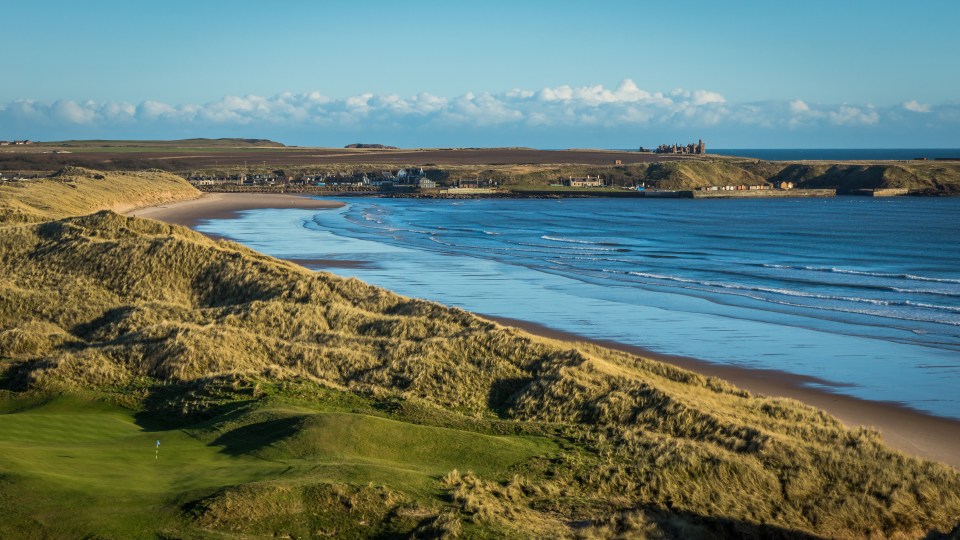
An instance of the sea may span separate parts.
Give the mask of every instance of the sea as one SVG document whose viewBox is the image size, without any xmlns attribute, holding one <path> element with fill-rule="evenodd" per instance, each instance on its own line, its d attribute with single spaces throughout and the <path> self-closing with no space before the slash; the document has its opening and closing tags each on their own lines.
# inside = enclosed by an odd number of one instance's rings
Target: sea
<svg viewBox="0 0 960 540">
<path fill-rule="evenodd" d="M 242 212 L 238 218 L 206 220 L 197 229 L 225 236 L 269 255 L 298 260 L 315 269 L 358 278 L 405 295 L 432 300 L 488 315 L 525 320 L 595 339 L 610 340 L 661 352 L 746 368 L 773 369 L 805 376 L 813 387 L 870 400 L 892 402 L 935 415 L 960 419 L 960 212 L 960 198 L 835 198 L 696 200 L 666 199 L 502 199 L 440 200 L 395 198 L 343 198 L 344 207 L 330 210 L 265 209 Z"/>
<path fill-rule="evenodd" d="M 707 148 L 710 154 L 745 157 L 771 161 L 789 161 L 812 160 L 843 161 L 876 160 L 891 160 L 906 161 L 924 158 L 929 160 L 942 159 L 953 159 L 960 160 L 960 149 L 942 148 L 906 148 L 884 149 L 873 148 L 861 149 L 720 149 Z"/>
</svg>

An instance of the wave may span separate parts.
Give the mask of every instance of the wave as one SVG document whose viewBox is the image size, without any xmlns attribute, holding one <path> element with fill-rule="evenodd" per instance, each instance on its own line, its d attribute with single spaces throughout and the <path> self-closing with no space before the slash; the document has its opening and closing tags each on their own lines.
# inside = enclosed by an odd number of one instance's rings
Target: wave
<svg viewBox="0 0 960 540">
<path fill-rule="evenodd" d="M 948 319 L 927 317 L 918 317 L 898 316 L 892 313 L 866 309 L 857 309 L 834 306 L 812 306 L 790 302 L 782 301 L 746 294 L 742 294 L 741 296 L 782 305 L 794 307 L 820 309 L 837 312 L 875 316 L 879 317 L 916 322 L 932 323 L 943 324 L 960 327 L 960 320 L 953 318 Z"/>
<path fill-rule="evenodd" d="M 601 247 L 597 244 L 589 242 L 581 242 L 588 245 L 597 247 L 563 246 L 556 246 L 523 242 L 505 241 L 505 242 L 513 245 L 526 246 L 530 247 L 550 249 L 552 253 L 556 253 L 560 249 L 568 251 L 605 252 L 620 252 L 620 249 L 605 247 Z"/>
<path fill-rule="evenodd" d="M 960 292 L 954 292 L 932 289 L 918 289 L 906 288 L 890 287 L 891 291 L 910 294 L 915 294 L 932 295 L 948 297 L 960 297 Z"/>
<path fill-rule="evenodd" d="M 573 239 L 562 237 L 555 237 L 547 235 L 543 235 L 539 238 L 546 240 L 558 242 L 570 243 L 585 244 L 596 245 L 600 245 L 600 243 L 589 241 L 583 240 Z"/>
<path fill-rule="evenodd" d="M 946 306 L 935 304 L 930 304 L 918 302 L 909 301 L 905 301 L 901 304 L 908 306 L 918 307 L 928 309 L 949 311 L 951 312 L 960 313 L 960 307 L 952 306 Z"/>
<path fill-rule="evenodd" d="M 407 228 L 387 225 L 381 220 L 369 215 L 363 214 L 364 221 L 360 221 L 351 216 L 344 216 L 344 220 L 354 225 L 368 229 L 392 232 L 403 232 L 421 235 L 431 235 L 436 234 L 435 231 Z M 329 230 L 329 227 L 322 225 L 315 219 L 314 222 Z M 386 226 L 379 227 L 371 224 L 373 223 Z"/>
<path fill-rule="evenodd" d="M 932 282 L 960 284 L 960 279 L 927 277 L 906 273 L 895 273 L 873 272 L 846 269 L 833 267 L 801 266 L 782 265 L 772 264 L 763 264 L 764 267 L 773 268 L 790 269 L 853 275 L 898 279 Z"/>
<path fill-rule="evenodd" d="M 445 242 L 441 240 L 438 237 L 434 236 L 429 236 L 428 238 L 429 240 L 438 244 L 450 247 L 460 248 L 463 246 L 458 246 L 458 245 Z"/>
<path fill-rule="evenodd" d="M 704 280 L 699 280 L 646 272 L 625 272 L 614 270 L 602 269 L 603 272 L 624 274 L 651 279 L 663 280 L 695 285 L 725 289 L 766 293 L 793 297 L 842 302 L 870 304 L 878 306 L 903 307 L 911 307 L 955 313 L 960 313 L 960 307 L 948 306 L 903 300 L 885 300 L 868 298 L 821 294 L 773 287 L 752 286 Z M 757 299 L 770 300 L 764 296 Z M 803 306 L 807 307 L 823 307 L 821 306 Z"/>
<path fill-rule="evenodd" d="M 704 287 L 718 287 L 727 289 L 726 293 L 768 303 L 791 307 L 875 316 L 891 319 L 919 322 L 943 324 L 960 327 L 960 319 L 951 314 L 960 312 L 960 307 L 945 306 L 907 301 L 889 301 L 850 297 L 838 297 L 781 289 L 758 287 L 752 287 L 697 280 L 643 272 L 626 272 L 604 269 L 603 272 L 632 275 L 681 283 L 680 287 L 715 293 L 721 292 Z M 774 293 L 794 297 L 834 300 L 888 307 L 910 307 L 951 313 L 945 317 L 927 316 L 914 312 L 909 314 L 873 309 L 860 309 L 839 305 L 812 305 L 788 301 L 751 293 L 763 293 L 761 292 Z"/>
<path fill-rule="evenodd" d="M 564 243 L 570 243 L 614 247 L 623 247 L 624 245 L 619 243 L 608 241 L 592 241 L 568 238 L 564 237 L 558 237 L 547 235 L 543 235 L 539 237 L 545 240 Z M 625 250 L 616 250 L 620 252 Z"/>
</svg>

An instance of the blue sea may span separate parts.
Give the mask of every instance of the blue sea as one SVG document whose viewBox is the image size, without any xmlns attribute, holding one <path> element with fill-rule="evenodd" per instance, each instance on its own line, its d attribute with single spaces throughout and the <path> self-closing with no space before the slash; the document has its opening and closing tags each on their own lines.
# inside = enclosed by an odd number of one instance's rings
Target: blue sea
<svg viewBox="0 0 960 540">
<path fill-rule="evenodd" d="M 884 149 L 873 148 L 863 149 L 719 149 L 707 148 L 710 154 L 745 157 L 771 161 L 827 160 L 832 161 L 883 160 L 913 160 L 919 158 L 925 158 L 932 160 L 939 158 L 953 158 L 960 159 L 960 149 L 932 149 L 928 148 Z"/>
<path fill-rule="evenodd" d="M 358 278 L 405 295 L 429 299 L 484 314 L 526 320 L 593 338 L 617 341 L 662 352 L 748 368 L 774 369 L 817 378 L 822 388 L 867 399 L 894 402 L 937 415 L 960 419 L 960 220 L 960 199 L 839 197 L 830 199 L 704 200 L 646 199 L 515 199 L 443 200 L 347 198 L 345 207 L 333 210 L 253 210 L 233 219 L 203 221 L 200 230 L 225 236 L 280 258 L 342 260 L 362 263 L 353 265 L 314 263 L 315 268 Z"/>
</svg>

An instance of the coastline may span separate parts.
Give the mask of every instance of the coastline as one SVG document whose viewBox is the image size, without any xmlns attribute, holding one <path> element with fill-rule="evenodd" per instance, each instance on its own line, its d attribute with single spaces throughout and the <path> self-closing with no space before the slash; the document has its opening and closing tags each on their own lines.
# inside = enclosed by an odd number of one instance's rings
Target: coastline
<svg viewBox="0 0 960 540">
<path fill-rule="evenodd" d="M 343 203 L 312 198 L 308 195 L 291 194 L 225 193 L 204 193 L 198 198 L 155 206 L 144 207 L 129 211 L 126 215 L 158 220 L 168 223 L 194 228 L 202 219 L 229 219 L 235 217 L 240 211 L 258 209 L 282 209 L 287 208 L 310 209 L 327 209 L 343 207 Z"/>
<path fill-rule="evenodd" d="M 617 342 L 584 338 L 576 334 L 560 331 L 532 322 L 477 314 L 482 317 L 506 326 L 516 327 L 542 337 L 569 342 L 586 342 L 667 363 L 708 376 L 721 378 L 752 393 L 766 396 L 791 398 L 828 412 L 849 427 L 865 427 L 877 429 L 888 446 L 909 454 L 938 461 L 960 469 L 960 421 L 923 413 L 895 403 L 871 401 L 833 393 L 828 390 L 810 387 L 810 383 L 828 386 L 828 382 L 776 370 L 753 369 L 712 363 L 692 358 L 669 355 Z M 203 219 L 229 219 L 244 210 L 281 208 L 326 209 L 342 207 L 342 203 L 292 194 L 205 193 L 198 199 L 133 210 L 128 215 L 158 220 L 194 228 Z M 327 261 L 293 259 L 296 263 L 309 268 Z M 332 266 L 351 266 L 351 261 L 337 261 Z"/>
<path fill-rule="evenodd" d="M 721 378 L 755 395 L 793 399 L 828 412 L 849 428 L 864 427 L 878 430 L 887 445 L 908 454 L 938 461 L 960 469 L 960 421 L 928 414 L 892 402 L 872 401 L 807 386 L 811 384 L 831 385 L 826 381 L 778 370 L 756 369 L 713 363 L 698 359 L 661 353 L 638 346 L 607 340 L 592 339 L 572 333 L 554 329 L 534 322 L 477 314 L 483 318 L 505 326 L 518 328 L 538 336 L 561 341 L 588 343 L 673 365 L 706 376 Z"/>
</svg>

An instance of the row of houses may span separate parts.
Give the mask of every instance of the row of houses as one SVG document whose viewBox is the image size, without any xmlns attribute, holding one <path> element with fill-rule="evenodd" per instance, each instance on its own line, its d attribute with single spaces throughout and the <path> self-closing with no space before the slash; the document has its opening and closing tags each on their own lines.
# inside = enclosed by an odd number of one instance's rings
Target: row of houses
<svg viewBox="0 0 960 540">
<path fill-rule="evenodd" d="M 746 191 L 769 190 L 775 189 L 780 190 L 790 190 L 794 188 L 793 182 L 784 181 L 780 182 L 776 182 L 772 185 L 768 184 L 750 185 L 738 185 L 714 186 L 697 188 L 698 191 Z"/>
<path fill-rule="evenodd" d="M 436 181 L 428 178 L 422 168 L 404 168 L 394 171 L 344 173 L 340 172 L 334 173 L 300 173 L 294 176 L 286 176 L 281 170 L 270 173 L 248 174 L 209 174 L 193 173 L 186 176 L 187 180 L 197 186 L 233 185 L 248 186 L 304 186 L 327 187 L 338 189 L 348 188 L 377 189 L 437 189 L 441 187 Z M 493 189 L 499 186 L 498 181 L 488 178 L 475 177 L 449 180 L 443 187 L 466 189 Z"/>
<path fill-rule="evenodd" d="M 405 168 L 395 171 L 344 173 L 301 173 L 294 176 L 288 176 L 282 171 L 267 173 L 208 174 L 192 173 L 186 176 L 187 180 L 195 185 L 204 186 L 223 184 L 230 184 L 250 186 L 269 186 L 280 185 L 303 186 L 375 187 L 400 186 L 425 189 L 435 188 L 437 183 L 427 178 L 422 168 Z"/>
<path fill-rule="evenodd" d="M 589 175 L 584 178 L 576 178 L 570 177 L 561 180 L 561 185 L 568 187 L 603 187 L 606 185 L 604 180 L 599 175 L 595 177 Z"/>
<path fill-rule="evenodd" d="M 481 178 L 475 178 L 471 179 L 458 179 L 454 181 L 453 186 L 462 189 L 490 189 L 499 186 L 498 182 L 491 179 Z"/>
<path fill-rule="evenodd" d="M 16 140 L 12 141 L 0 140 L 0 146 L 8 146 L 13 145 L 17 146 L 34 144 L 32 140 Z"/>
</svg>

